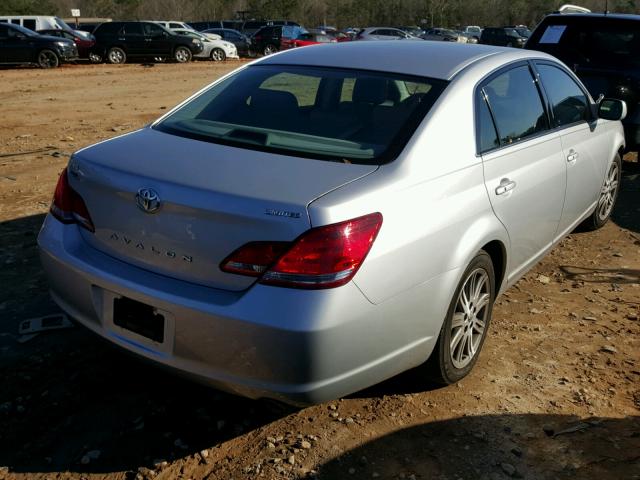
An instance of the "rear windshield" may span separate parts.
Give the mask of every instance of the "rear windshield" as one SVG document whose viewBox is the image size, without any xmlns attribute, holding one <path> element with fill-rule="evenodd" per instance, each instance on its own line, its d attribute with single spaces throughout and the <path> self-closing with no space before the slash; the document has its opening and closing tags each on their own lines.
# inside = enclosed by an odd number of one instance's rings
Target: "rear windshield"
<svg viewBox="0 0 640 480">
<path fill-rule="evenodd" d="M 393 160 L 401 151 L 419 124 L 446 86 L 446 81 L 395 74 L 343 69 L 273 65 L 255 65 L 244 69 L 214 85 L 158 124 L 154 128 L 167 133 L 205 141 L 296 156 L 350 163 L 381 164 Z"/>
</svg>

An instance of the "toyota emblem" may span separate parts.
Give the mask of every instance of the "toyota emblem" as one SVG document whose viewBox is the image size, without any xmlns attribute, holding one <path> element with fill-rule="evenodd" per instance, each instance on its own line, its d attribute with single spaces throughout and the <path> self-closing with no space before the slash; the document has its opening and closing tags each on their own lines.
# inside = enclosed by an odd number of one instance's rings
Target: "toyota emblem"
<svg viewBox="0 0 640 480">
<path fill-rule="evenodd" d="M 160 199 L 156 191 L 150 188 L 142 188 L 137 191 L 136 197 L 136 203 L 139 208 L 146 213 L 155 213 L 159 209 L 161 204 Z"/>
</svg>

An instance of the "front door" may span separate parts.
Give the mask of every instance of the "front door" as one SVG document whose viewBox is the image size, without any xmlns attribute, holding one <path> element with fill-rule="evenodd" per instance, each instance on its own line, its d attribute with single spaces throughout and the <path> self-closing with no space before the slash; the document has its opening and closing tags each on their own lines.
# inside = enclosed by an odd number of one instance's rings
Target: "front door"
<svg viewBox="0 0 640 480">
<path fill-rule="evenodd" d="M 560 135 L 550 130 L 541 95 L 528 64 L 522 63 L 496 73 L 483 83 L 477 93 L 479 133 L 479 146 L 484 167 L 485 183 L 491 204 L 496 215 L 507 229 L 510 239 L 508 273 L 511 280 L 524 274 L 551 245 L 560 221 L 565 194 L 566 170 Z"/>
<path fill-rule="evenodd" d="M 546 92 L 551 108 L 553 126 L 560 133 L 567 170 L 567 180 L 566 197 L 558 234 L 561 235 L 574 228 L 584 215 L 590 212 L 598 199 L 610 153 L 608 142 L 602 140 L 602 136 L 606 134 L 598 123 L 597 119 L 592 119 L 589 106 L 590 102 L 587 95 L 569 74 L 558 66 L 543 62 L 536 62 L 536 68 L 543 86 L 548 85 Z"/>
<path fill-rule="evenodd" d="M 146 51 L 154 56 L 162 57 L 171 56 L 172 54 L 171 50 L 170 33 L 160 26 L 153 23 L 147 22 L 143 24 L 144 36 L 146 47 Z"/>
</svg>

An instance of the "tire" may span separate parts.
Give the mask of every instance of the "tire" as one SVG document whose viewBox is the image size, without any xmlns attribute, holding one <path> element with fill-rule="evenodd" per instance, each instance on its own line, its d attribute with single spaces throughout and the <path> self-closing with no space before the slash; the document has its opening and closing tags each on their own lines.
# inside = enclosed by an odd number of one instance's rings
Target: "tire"
<svg viewBox="0 0 640 480">
<path fill-rule="evenodd" d="M 455 292 L 433 352 L 425 365 L 428 377 L 435 382 L 440 384 L 449 385 L 457 382 L 463 378 L 471 371 L 477 360 L 485 340 L 490 323 L 495 295 L 495 277 L 493 265 L 490 257 L 485 251 L 481 249 L 467 267 Z M 471 300 L 466 302 L 467 308 L 462 307 L 467 297 Z M 469 315 L 468 311 L 469 305 L 473 314 Z"/>
<path fill-rule="evenodd" d="M 96 64 L 98 63 L 102 63 L 103 61 L 103 57 L 100 55 L 94 52 L 90 52 L 88 56 L 90 63 Z"/>
<path fill-rule="evenodd" d="M 184 46 L 178 46 L 174 52 L 174 60 L 179 63 L 186 63 L 192 60 L 192 54 L 190 49 Z"/>
<path fill-rule="evenodd" d="M 38 54 L 37 59 L 37 63 L 40 68 L 46 68 L 44 69 L 52 68 L 56 68 L 59 66 L 60 62 L 58 55 L 52 50 L 48 49 L 42 49 Z"/>
<path fill-rule="evenodd" d="M 606 173 L 595 210 L 580 226 L 580 230 L 593 231 L 603 227 L 609 220 L 613 211 L 619 192 L 621 180 L 622 162 L 620 155 L 616 154 Z"/>
<path fill-rule="evenodd" d="M 275 53 L 279 50 L 278 49 L 275 45 L 271 44 L 267 44 L 264 48 L 263 53 L 264 56 L 267 56 Z"/>
<path fill-rule="evenodd" d="M 220 62 L 226 60 L 226 55 L 224 51 L 220 48 L 214 48 L 211 52 L 210 57 L 212 61 Z"/>
<path fill-rule="evenodd" d="M 118 47 L 111 47 L 107 52 L 107 62 L 111 64 L 122 64 L 126 63 L 127 57 L 125 52 L 122 48 Z"/>
</svg>

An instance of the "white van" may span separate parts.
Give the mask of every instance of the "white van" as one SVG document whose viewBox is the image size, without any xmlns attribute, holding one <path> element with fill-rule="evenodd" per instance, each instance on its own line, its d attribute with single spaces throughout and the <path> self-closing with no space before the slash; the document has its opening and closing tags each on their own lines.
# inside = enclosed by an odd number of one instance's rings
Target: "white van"
<svg viewBox="0 0 640 480">
<path fill-rule="evenodd" d="M 0 22 L 9 23 L 19 25 L 34 31 L 41 30 L 59 29 L 63 30 L 72 31 L 72 28 L 61 19 L 55 16 L 0 16 Z"/>
</svg>

